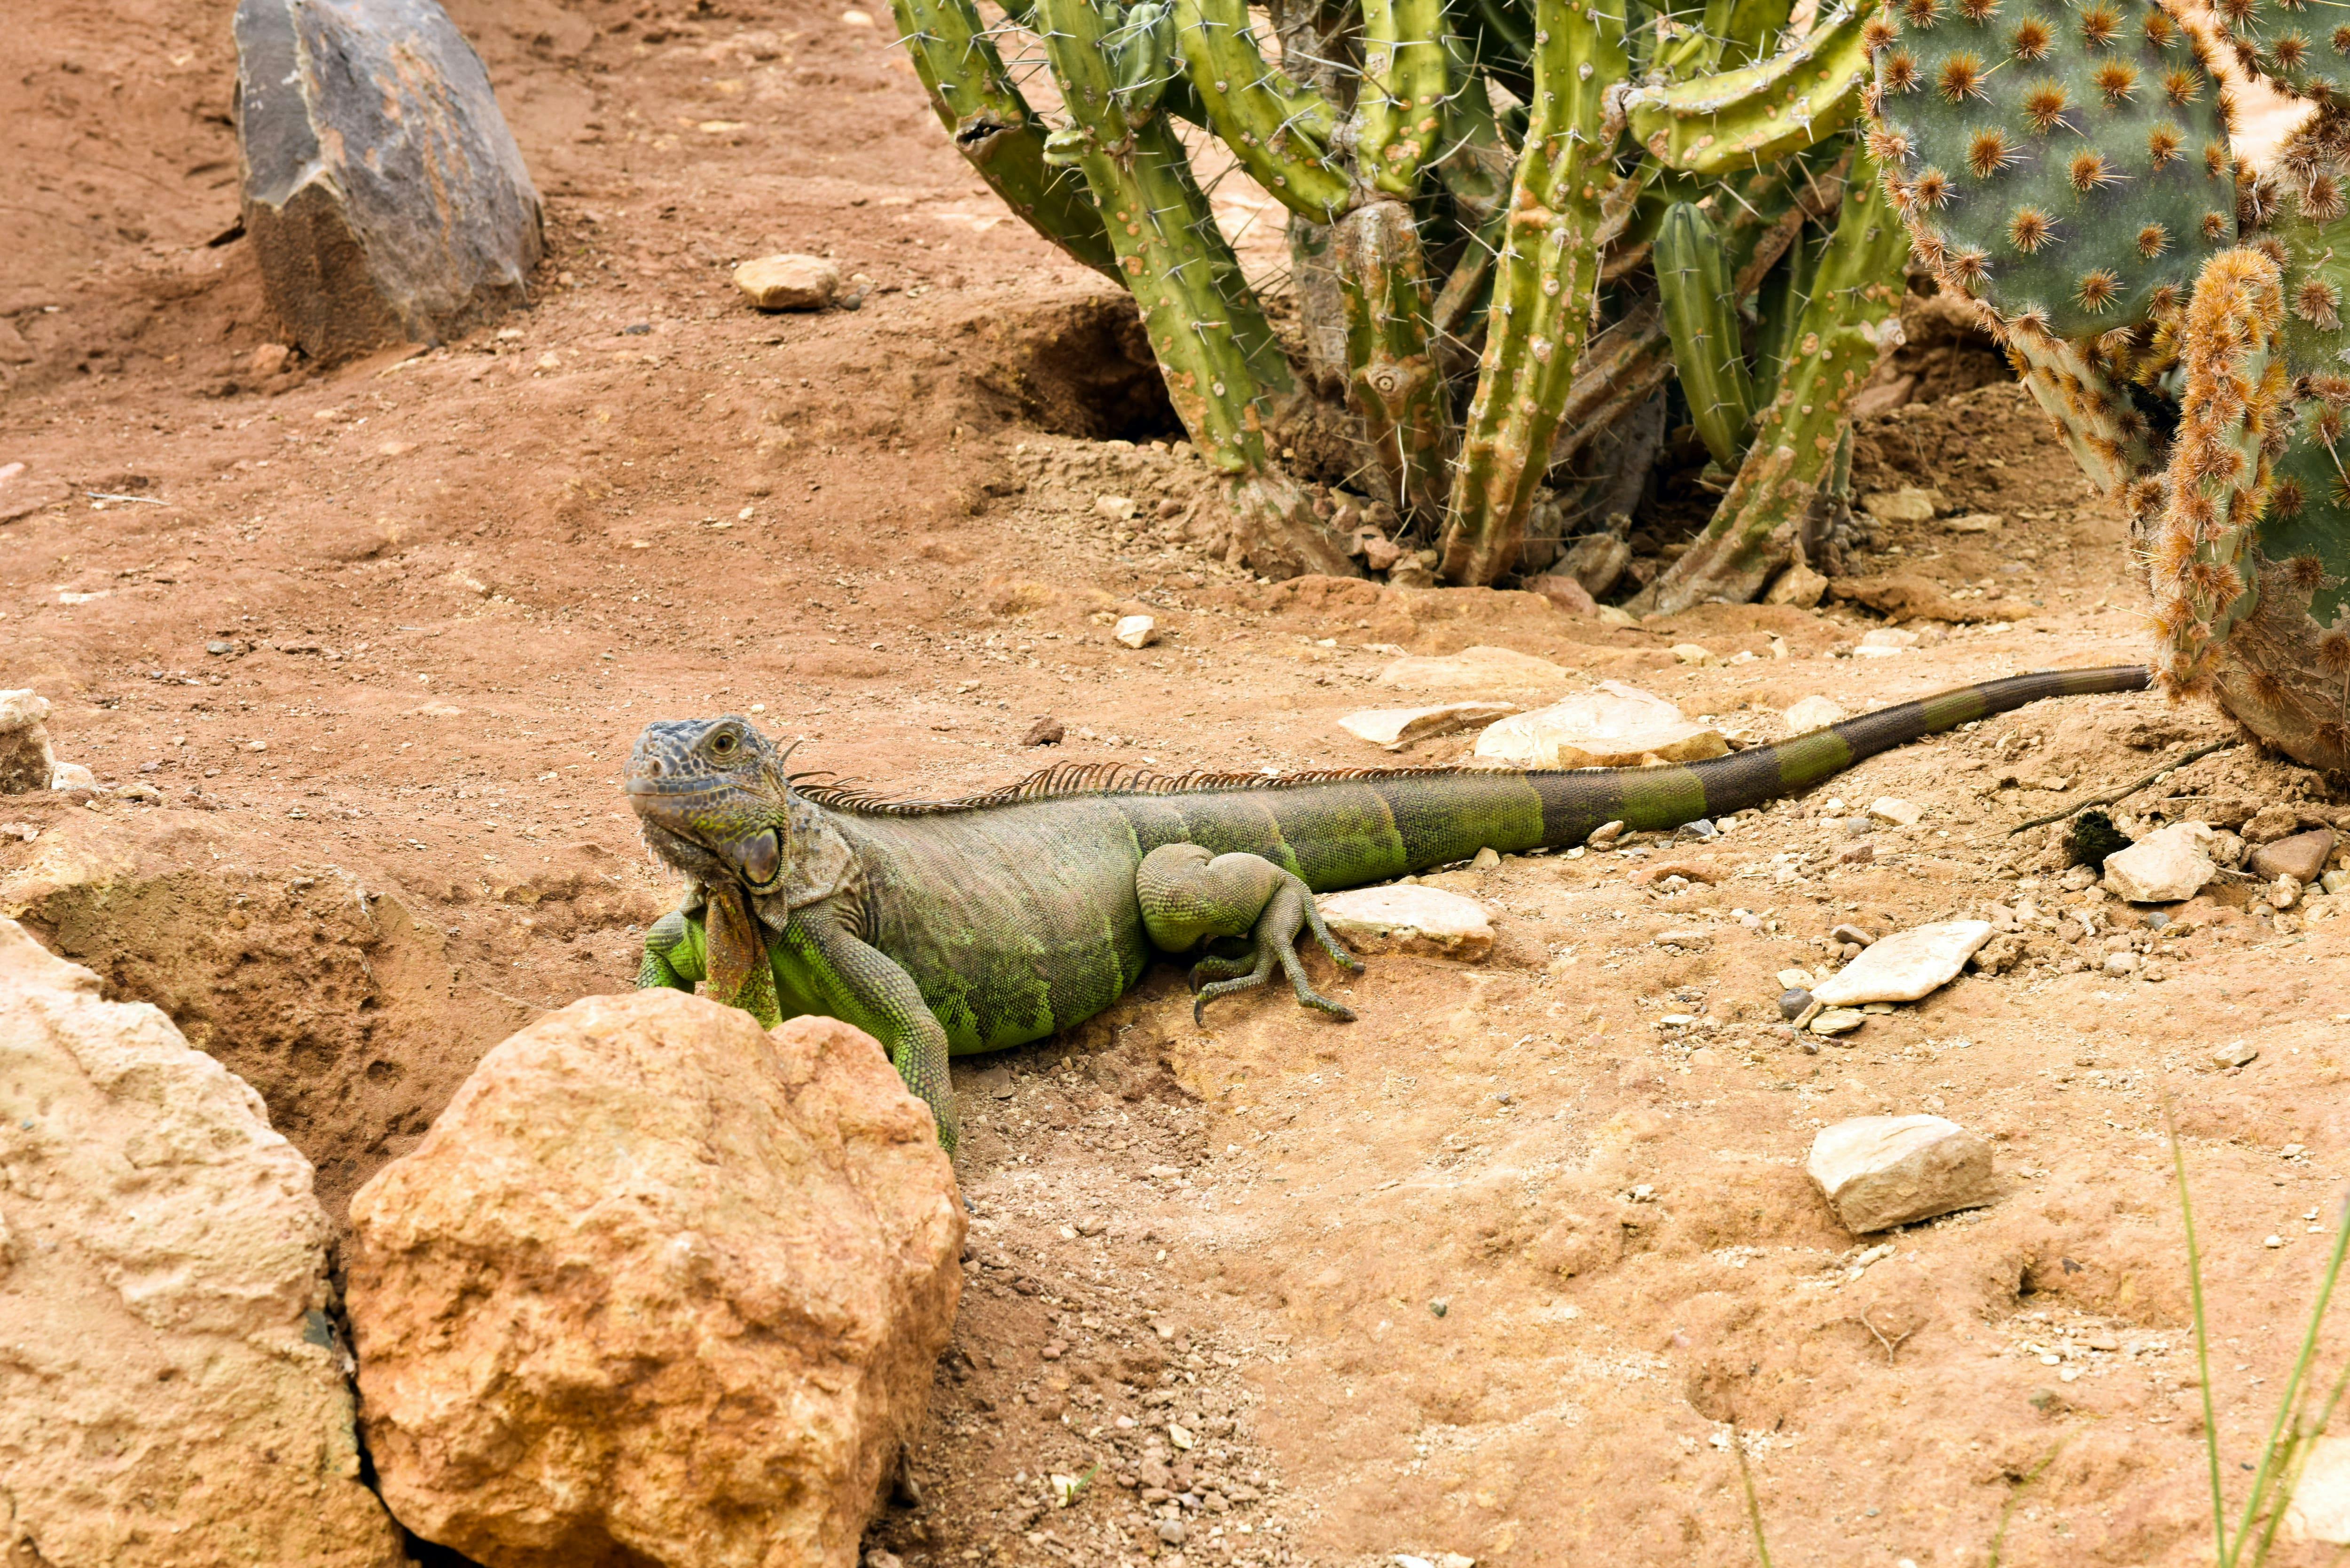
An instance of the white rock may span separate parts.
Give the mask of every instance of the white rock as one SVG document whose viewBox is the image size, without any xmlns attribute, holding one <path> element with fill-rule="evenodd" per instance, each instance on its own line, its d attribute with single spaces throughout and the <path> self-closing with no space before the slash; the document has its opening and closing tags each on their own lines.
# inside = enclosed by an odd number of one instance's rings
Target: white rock
<svg viewBox="0 0 2350 1568">
<path fill-rule="evenodd" d="M 1484 725 L 1518 711 L 1514 704 L 1504 702 L 1464 701 L 1426 707 L 1364 710 L 1347 715 L 1338 721 L 1340 727 L 1359 738 L 1393 750 L 1426 739 Z"/>
<path fill-rule="evenodd" d="M 1991 1201 L 1995 1196 L 1991 1147 L 1983 1138 L 1940 1116 L 1922 1116 L 1852 1117 L 1820 1131 L 1806 1160 L 1806 1172 L 1849 1232 L 1861 1235 Z"/>
<path fill-rule="evenodd" d="M 1319 897 L 1316 903 L 1328 927 L 1352 950 L 1365 954 L 1387 951 L 1421 952 L 1471 961 L 1483 959 L 1491 950 L 1494 935 L 1485 909 L 1473 899 L 1439 888 L 1419 885 L 1393 884 L 1346 890 Z"/>
<path fill-rule="evenodd" d="M 1699 644 L 1684 643 L 1672 646 L 1670 651 L 1678 661 L 1684 664 L 1705 666 L 1716 662 L 1716 657 L 1710 649 Z"/>
<path fill-rule="evenodd" d="M 2116 975 L 2126 975 L 2136 972 L 2139 967 L 2139 960 L 2137 954 L 2127 951 L 2119 951 L 2106 955 L 2103 966 L 2106 972 Z"/>
<path fill-rule="evenodd" d="M 1725 754 L 1729 748 L 1719 729 L 1689 721 L 1673 703 L 1621 682 L 1603 681 L 1596 691 L 1571 697 L 1547 707 L 1502 720 L 1485 730 L 1476 743 L 1475 755 L 1492 762 L 1533 768 L 1570 768 L 1638 765 L 1646 761 L 1689 762 Z"/>
<path fill-rule="evenodd" d="M 2286 1516 L 2285 1532 L 2293 1539 L 2336 1545 L 2350 1544 L 2350 1438 L 2333 1436 L 2320 1438 L 2312 1447 Z"/>
<path fill-rule="evenodd" d="M 831 304 L 839 288 L 841 278 L 837 267 L 826 258 L 798 254 L 781 254 L 745 261 L 733 269 L 733 280 L 754 306 L 767 311 L 819 310 Z"/>
<path fill-rule="evenodd" d="M 31 689 L 0 690 L 0 732 L 13 731 L 44 722 L 50 712 L 50 703 Z"/>
<path fill-rule="evenodd" d="M 2191 898 L 2216 875 L 2217 867 L 2210 853 L 2216 838 L 2210 827 L 2199 821 L 2176 823 L 2149 834 L 2105 859 L 2103 885 L 2109 893 L 2133 903 L 2168 903 Z"/>
<path fill-rule="evenodd" d="M 1097 513 L 1117 521 L 1130 521 L 1137 515 L 1138 504 L 1134 499 L 1112 494 L 1097 495 L 1095 505 Z"/>
<path fill-rule="evenodd" d="M 2236 1068 L 2247 1065 L 2260 1055 L 2259 1048 L 2240 1038 L 2214 1049 L 2210 1055 L 2215 1066 L 2224 1069 Z"/>
<path fill-rule="evenodd" d="M 270 1126 L 261 1097 L 148 1005 L 102 1002 L 96 975 L 48 954 L 15 922 L 0 919 L 0 1085 L 5 1085 L 5 1226 L 0 1226 L 0 1343 L 8 1346 L 8 1375 L 0 1380 L 0 1473 L 10 1563 L 120 1567 L 302 1563 L 307 1568 L 393 1568 L 407 1562 L 390 1517 L 361 1480 L 351 1395 L 331 1321 L 328 1220 L 313 1193 L 310 1164 Z"/>
<path fill-rule="evenodd" d="M 2003 528 L 2005 520 L 2002 514 L 1991 513 L 1971 513 L 1944 520 L 1942 526 L 1949 532 L 1960 534 L 1985 534 L 1997 532 Z"/>
<path fill-rule="evenodd" d="M 1865 1022 L 1865 1015 L 1858 1011 L 1847 1008 L 1823 1008 L 1811 1015 L 1807 1027 L 1812 1033 L 1830 1036 L 1846 1033 L 1859 1029 Z"/>
<path fill-rule="evenodd" d="M 1963 920 L 1921 926 L 1884 938 L 1866 949 L 1839 972 L 1812 988 L 1814 998 L 1830 1006 L 1854 1006 L 1874 1002 L 1906 1002 L 1922 998 L 1958 976 L 1969 958 L 1990 939 L 1993 929 L 1989 921 Z"/>
<path fill-rule="evenodd" d="M 1790 566 L 1773 582 L 1764 596 L 1764 603 L 1810 609 L 1817 606 L 1828 587 L 1828 578 L 1807 566 L 1798 563 Z"/>
<path fill-rule="evenodd" d="M 1862 649 L 1890 650 L 1901 650 L 1915 648 L 1922 640 L 1919 633 L 1898 628 L 1879 628 L 1864 634 L 1859 645 Z"/>
<path fill-rule="evenodd" d="M 50 710 L 49 702 L 32 690 L 0 691 L 0 794 L 21 794 L 50 787 L 57 765 L 44 721 Z"/>
<path fill-rule="evenodd" d="M 1863 498 L 1863 508 L 1872 518 L 1887 523 L 1921 523 L 1932 519 L 1944 504 L 1943 496 L 1937 491 L 1911 486 L 1890 492 L 1872 493 Z"/>
<path fill-rule="evenodd" d="M 69 762 L 60 762 L 54 764 L 48 785 L 50 789 L 58 791 L 74 789 L 95 790 L 98 786 L 94 774 L 87 765 Z"/>
<path fill-rule="evenodd" d="M 1848 716 L 1846 710 L 1823 695 L 1813 695 L 1802 699 L 1785 711 L 1783 717 L 1790 734 L 1805 733 L 1840 721 Z"/>
<path fill-rule="evenodd" d="M 1380 685 L 1423 691 L 1475 691 L 1555 689 L 1565 685 L 1569 671 L 1550 660 L 1505 649 L 1480 646 L 1446 657 L 1409 656 L 1394 661 L 1377 678 Z"/>
<path fill-rule="evenodd" d="M 1113 633 L 1115 641 L 1130 649 L 1139 649 L 1154 643 L 1158 639 L 1155 618 L 1147 615 L 1134 615 L 1122 618 L 1116 623 Z"/>
<path fill-rule="evenodd" d="M 1914 826 L 1922 816 L 1922 808 L 1913 802 L 1902 797 L 1885 796 L 1872 803 L 1868 809 L 1869 815 L 1881 821 L 1902 826 Z"/>
</svg>

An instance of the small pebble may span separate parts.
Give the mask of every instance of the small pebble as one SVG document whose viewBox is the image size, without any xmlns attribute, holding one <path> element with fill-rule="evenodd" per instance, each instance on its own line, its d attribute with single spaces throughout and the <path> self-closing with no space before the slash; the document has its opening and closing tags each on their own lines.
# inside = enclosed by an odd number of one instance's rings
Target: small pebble
<svg viewBox="0 0 2350 1568">
<path fill-rule="evenodd" d="M 1781 995 L 1778 1004 L 1783 1018 L 1791 1022 L 1800 1017 L 1807 1008 L 1812 1005 L 1813 999 L 1807 989 L 1790 989 Z"/>
<path fill-rule="evenodd" d="M 2104 968 L 2108 974 L 2126 975 L 2135 972 L 2139 968 L 2139 960 L 2135 953 L 2127 951 L 2118 951 L 2108 954 L 2104 961 Z"/>
<path fill-rule="evenodd" d="M 1839 924 L 1832 929 L 1830 936 L 1835 940 L 1865 948 L 1874 943 L 1877 940 L 1875 934 L 1858 926 L 1847 922 Z"/>
<path fill-rule="evenodd" d="M 1864 1015 L 1856 1010 L 1839 1008 L 1825 1010 L 1813 1018 L 1808 1026 L 1814 1033 L 1824 1035 L 1837 1035 L 1850 1033 L 1860 1028 L 1864 1021 Z"/>
<path fill-rule="evenodd" d="M 1875 855 L 1875 846 L 1871 844 L 1864 842 L 1847 846 L 1840 852 L 1837 858 L 1840 864 L 1858 864 L 1872 861 Z"/>
<path fill-rule="evenodd" d="M 1449 1298 L 1438 1297 L 1430 1300 L 1429 1305 L 1432 1314 L 1440 1318 L 1446 1316 L 1449 1312 L 1450 1303 Z"/>
</svg>

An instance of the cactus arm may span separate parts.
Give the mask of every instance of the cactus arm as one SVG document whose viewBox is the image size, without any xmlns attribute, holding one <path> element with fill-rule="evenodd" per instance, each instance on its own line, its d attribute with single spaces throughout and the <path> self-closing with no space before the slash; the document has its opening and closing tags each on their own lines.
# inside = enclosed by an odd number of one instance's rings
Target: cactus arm
<svg viewBox="0 0 2350 1568">
<path fill-rule="evenodd" d="M 1252 177 L 1290 209 L 1315 223 L 1330 223 L 1347 208 L 1351 193 L 1347 175 L 1327 152 L 1338 130 L 1336 114 L 1326 100 L 1265 61 L 1256 47 L 1244 0 L 1172 0 L 1175 34 L 1192 86 L 1211 128 Z"/>
<path fill-rule="evenodd" d="M 1675 612 L 1715 596 L 1738 603 L 1751 598 L 1790 556 L 1835 455 L 1848 405 L 1871 373 L 1881 351 L 1898 340 L 1898 317 L 1890 321 L 1902 292 L 1907 234 L 1869 170 L 1848 182 L 1839 222 L 1820 261 L 1816 283 L 1798 326 L 1793 359 L 1776 395 L 1760 415 L 1744 460 L 1707 528 L 1692 546 L 1631 604 L 1635 613 Z"/>
<path fill-rule="evenodd" d="M 1590 331 L 1603 247 L 1638 195 L 1638 177 L 1618 177 L 1612 161 L 1622 121 L 1606 98 L 1627 69 L 1622 0 L 1536 0 L 1535 84 L 1487 317 L 1487 341 L 1454 475 L 1441 562 L 1447 578 L 1470 585 L 1489 585 L 1515 564 L 1534 489 L 1544 475 L 1565 392 L 1571 387 Z"/>
<path fill-rule="evenodd" d="M 1045 130 L 1007 75 L 1002 59 L 969 0 L 891 0 L 895 19 L 931 105 L 964 157 L 1013 211 L 1071 257 L 1112 277 L 1118 277 L 1116 255 L 1084 181 L 1069 171 L 1051 166 L 1045 160 Z"/>
<path fill-rule="evenodd" d="M 1115 100 L 1115 59 L 1104 47 L 1104 25 L 1088 0 L 1039 0 L 1045 46 L 1074 124 L 1054 137 L 1054 152 L 1082 170 L 1098 209 L 1105 214 L 1119 272 L 1135 296 L 1177 413 L 1203 458 L 1230 475 L 1260 471 L 1266 462 L 1263 404 L 1269 396 L 1289 392 L 1292 383 L 1265 320 L 1240 277 L 1237 262 L 1217 228 L 1179 140 L 1161 118 L 1130 120 Z"/>
<path fill-rule="evenodd" d="M 2010 360 L 2027 391 L 2047 414 L 2085 474 L 2108 495 L 2116 495 L 2134 481 L 2160 469 L 2163 460 L 2152 447 L 2143 417 L 2137 414 L 2126 389 L 2115 381 L 2077 344 L 2021 323 L 2008 337 Z"/>
<path fill-rule="evenodd" d="M 1444 146 L 1434 167 L 1459 208 L 1464 226 L 1482 231 L 1506 208 L 1513 156 L 1504 141 L 1487 91 L 1463 40 L 1456 35 L 1448 36 L 1451 76 L 1458 88 L 1448 94 L 1442 108 Z"/>
<path fill-rule="evenodd" d="M 1661 86 L 1638 88 L 1627 96 L 1625 108 L 1632 134 L 1659 163 L 1689 172 L 1711 176 L 1757 165 L 1816 144 L 1842 128 L 1859 111 L 1859 86 L 1871 70 L 1863 34 L 1866 17 L 1862 5 L 1849 5 L 1820 21 L 1804 38 L 1759 64 Z"/>
<path fill-rule="evenodd" d="M 2213 651 L 2260 603 L 2254 541 L 2270 494 L 2272 459 L 2292 433 L 2291 380 L 2282 349 L 2283 295 L 2278 265 L 2258 250 L 2244 248 L 2220 253 L 2207 263 L 2194 290 L 2182 338 L 2187 392 L 2166 479 L 2167 506 L 2149 543 L 2149 584 L 2155 598 L 2154 623 L 2164 654 L 2156 663 L 2156 678 L 2175 695 L 2205 686 Z"/>
<path fill-rule="evenodd" d="M 1440 0 L 1361 0 L 1365 66 L 1356 107 L 1355 142 L 1357 182 L 1395 198 L 1408 201 L 1417 193 L 1421 168 L 1441 151 L 1440 134 L 1448 92 L 1449 64 Z"/>
<path fill-rule="evenodd" d="M 1530 65 L 1534 48 L 1534 33 L 1525 16 L 1503 0 L 1472 0 L 1457 15 L 1470 38 L 1470 51 L 1477 68 L 1490 75 L 1522 102 L 1532 101 L 1533 78 Z"/>
<path fill-rule="evenodd" d="M 1331 230 L 1332 258 L 1341 289 L 1347 341 L 1349 400 L 1358 412 L 1390 501 L 1403 513 L 1440 516 L 1446 498 L 1450 409 L 1430 348 L 1429 284 L 1411 209 L 1401 202 L 1378 201 L 1346 214 Z"/>
<path fill-rule="evenodd" d="M 1727 469 L 1736 463 L 1753 416 L 1753 389 L 1742 351 L 1740 325 L 1722 242 L 1700 208 L 1681 202 L 1669 211 L 1655 244 L 1654 271 L 1679 376 L 1697 431 L 1716 462 Z"/>
</svg>

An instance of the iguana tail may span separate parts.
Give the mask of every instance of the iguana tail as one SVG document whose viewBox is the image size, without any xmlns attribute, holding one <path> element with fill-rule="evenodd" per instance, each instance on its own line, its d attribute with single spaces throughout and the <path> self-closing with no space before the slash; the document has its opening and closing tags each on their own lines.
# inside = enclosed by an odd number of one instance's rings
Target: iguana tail
<svg viewBox="0 0 2350 1568">
<path fill-rule="evenodd" d="M 1146 849 L 1171 841 L 1201 844 L 1212 851 L 1259 853 L 1300 877 L 1315 891 L 1352 887 L 1468 858 L 1485 846 L 1507 853 L 1577 845 L 1611 820 L 1636 830 L 1664 830 L 1804 790 L 1875 754 L 1928 735 L 2050 697 L 2132 691 L 2149 684 L 2145 666 L 2036 672 L 1972 685 L 1844 721 L 1802 736 L 1693 763 L 1606 769 L 1526 771 L 1465 769 L 1384 771 L 1259 781 L 1170 781 L 1128 792 L 1109 790 Z"/>
</svg>

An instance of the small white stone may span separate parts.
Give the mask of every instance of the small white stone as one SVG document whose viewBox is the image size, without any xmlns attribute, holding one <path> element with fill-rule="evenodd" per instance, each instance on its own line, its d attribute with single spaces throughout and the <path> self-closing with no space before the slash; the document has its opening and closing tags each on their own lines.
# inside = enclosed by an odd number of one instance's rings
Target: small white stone
<svg viewBox="0 0 2350 1568">
<path fill-rule="evenodd" d="M 48 786 L 53 792 L 76 789 L 93 790 L 98 786 L 93 772 L 88 766 L 77 763 L 60 762 L 54 765 Z"/>
<path fill-rule="evenodd" d="M 1121 618 L 1116 624 L 1113 633 L 1115 641 L 1130 649 L 1139 649 L 1154 643 L 1159 639 L 1154 618 L 1145 615 L 1133 615 Z"/>
<path fill-rule="evenodd" d="M 819 310 L 831 304 L 840 286 L 840 274 L 834 263 L 820 257 L 796 254 L 784 254 L 757 258 L 742 263 L 733 271 L 733 280 L 754 306 L 765 311 Z"/>
<path fill-rule="evenodd" d="M 1101 494 L 1097 497 L 1095 504 L 1097 512 L 1105 516 L 1118 521 L 1129 521 L 1137 515 L 1138 504 L 1134 499 L 1112 494 Z"/>
<path fill-rule="evenodd" d="M 1811 988 L 1814 998 L 1830 1006 L 1852 1006 L 1873 1002 L 1907 1002 L 1923 998 L 1958 976 L 1969 958 L 1989 940 L 1994 929 L 1989 921 L 1963 920 L 1927 925 L 1899 932 L 1875 942 L 1834 976 Z"/>
<path fill-rule="evenodd" d="M 1874 801 L 1868 809 L 1868 815 L 1882 821 L 1905 827 L 1915 826 L 1923 815 L 1922 808 L 1914 803 L 1902 797 L 1886 796 Z"/>
<path fill-rule="evenodd" d="M 1710 649 L 1693 643 L 1673 645 L 1670 651 L 1678 661 L 1684 664 L 1705 666 L 1716 662 L 1716 657 Z"/>
<path fill-rule="evenodd" d="M 1445 657 L 1409 656 L 1394 660 L 1378 676 L 1378 684 L 1409 690 L 1474 691 L 1543 690 L 1556 691 L 1566 686 L 1570 671 L 1548 659 L 1506 649 L 1479 646 Z"/>
<path fill-rule="evenodd" d="M 1811 1033 L 1821 1035 L 1831 1036 L 1850 1033 L 1860 1028 L 1865 1022 L 1865 1015 L 1857 1011 L 1846 1008 L 1824 1009 L 1815 1000 L 1813 1005 L 1821 1009 L 1810 1015 L 1807 1026 Z"/>
<path fill-rule="evenodd" d="M 1940 525 L 1949 532 L 1960 534 L 1985 534 L 1997 532 L 2003 528 L 2005 520 L 2002 514 L 1991 513 L 1971 513 L 1946 519 Z"/>
<path fill-rule="evenodd" d="M 2215 839 L 2211 829 L 2201 822 L 2188 821 L 2163 827 L 2105 858 L 2103 886 L 2114 895 L 2132 903 L 2167 903 L 2193 898 L 2218 871 L 2209 852 Z"/>
<path fill-rule="evenodd" d="M 1498 868 L 1501 863 L 1501 858 L 1497 851 L 1489 846 L 1482 846 L 1471 858 L 1471 870 L 1484 871 Z"/>
<path fill-rule="evenodd" d="M 2241 1038 L 2214 1049 L 2210 1054 L 2215 1065 L 2222 1069 L 2236 1068 L 2248 1064 L 2259 1056 L 2259 1049 Z"/>
<path fill-rule="evenodd" d="M 1363 710 L 1339 719 L 1339 726 L 1358 738 L 1391 749 L 1400 749 L 1419 741 L 1484 725 L 1517 711 L 1516 705 L 1505 702 L 1465 701 L 1425 707 Z"/>
<path fill-rule="evenodd" d="M 2275 909 L 2281 910 L 2292 909 L 2301 897 L 2302 884 L 2289 874 L 2277 877 L 2267 891 L 2268 901 Z"/>
<path fill-rule="evenodd" d="M 1806 1160 L 1806 1172 L 1849 1232 L 1863 1234 L 1990 1202 L 1995 1195 L 1991 1147 L 1984 1139 L 1944 1117 L 1929 1116 L 1852 1117 L 1820 1131 Z"/>
<path fill-rule="evenodd" d="M 50 712 L 50 702 L 31 689 L 0 691 L 0 732 L 9 732 L 44 722 Z"/>
<path fill-rule="evenodd" d="M 1858 645 L 1864 649 L 1879 649 L 1898 650 L 1915 648 L 1922 640 L 1919 633 L 1898 628 L 1879 628 L 1866 633 Z"/>
<path fill-rule="evenodd" d="M 1390 884 L 1353 889 L 1320 896 L 1316 903 L 1328 928 L 1350 949 L 1362 954 L 1392 951 L 1422 952 L 1473 962 L 1491 952 L 1494 932 L 1482 905 L 1463 896 L 1424 885 Z"/>
<path fill-rule="evenodd" d="M 2104 968 L 2106 972 L 2116 975 L 2126 975 L 2137 971 L 2140 966 L 2137 955 L 2128 951 L 2117 951 L 2107 955 L 2104 961 Z"/>
<path fill-rule="evenodd" d="M 1846 710 L 1824 695 L 1811 695 L 1799 701 L 1785 711 L 1783 717 L 1790 734 L 1805 733 L 1838 722 L 1848 716 Z"/>
</svg>

